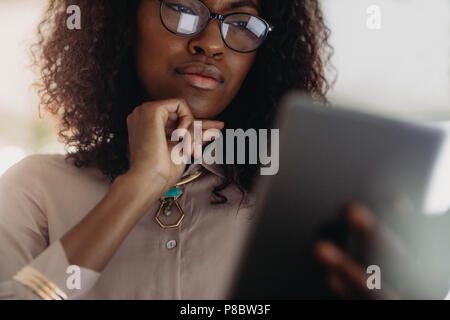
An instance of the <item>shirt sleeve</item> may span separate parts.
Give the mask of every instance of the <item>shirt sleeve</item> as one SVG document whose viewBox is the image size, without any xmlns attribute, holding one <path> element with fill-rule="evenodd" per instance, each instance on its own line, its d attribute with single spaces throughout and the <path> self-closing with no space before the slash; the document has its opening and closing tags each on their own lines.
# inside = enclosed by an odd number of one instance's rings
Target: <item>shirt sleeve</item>
<svg viewBox="0 0 450 320">
<path fill-rule="evenodd" d="M 50 244 L 47 217 L 45 210 L 45 206 L 40 195 L 48 190 L 43 190 L 42 177 L 42 165 L 38 155 L 34 155 L 25 158 L 13 166 L 0 177 L 0 299 L 44 299 L 57 300 L 82 298 L 94 285 L 100 274 L 92 270 L 76 267 L 71 267 L 61 243 L 58 239 Z"/>
</svg>

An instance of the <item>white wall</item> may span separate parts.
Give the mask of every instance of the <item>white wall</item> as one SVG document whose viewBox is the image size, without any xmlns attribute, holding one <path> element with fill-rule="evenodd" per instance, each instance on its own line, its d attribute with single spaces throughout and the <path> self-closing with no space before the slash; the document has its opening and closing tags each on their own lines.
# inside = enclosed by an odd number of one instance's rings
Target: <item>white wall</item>
<svg viewBox="0 0 450 320">
<path fill-rule="evenodd" d="M 450 119 L 449 77 L 450 73 L 450 52 L 449 48 L 450 38 L 450 0 L 321 0 L 332 32 L 331 41 L 335 48 L 335 55 L 333 61 L 339 72 L 338 81 L 330 96 L 331 100 L 337 102 L 354 102 L 360 107 L 383 112 L 391 112 L 423 119 Z M 366 11 L 370 5 L 378 5 L 381 11 L 381 30 L 369 30 L 366 24 L 369 16 Z"/>
</svg>

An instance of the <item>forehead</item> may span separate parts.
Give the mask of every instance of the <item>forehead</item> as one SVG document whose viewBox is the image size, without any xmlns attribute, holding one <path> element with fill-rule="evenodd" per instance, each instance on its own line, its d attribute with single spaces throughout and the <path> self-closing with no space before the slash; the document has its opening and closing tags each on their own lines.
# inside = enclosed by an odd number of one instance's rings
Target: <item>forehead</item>
<svg viewBox="0 0 450 320">
<path fill-rule="evenodd" d="M 243 9 L 241 10 L 248 9 L 252 9 L 258 12 L 260 12 L 259 0 L 201 0 L 211 10 L 216 12 L 220 12 L 230 10 L 236 10 Z"/>
</svg>

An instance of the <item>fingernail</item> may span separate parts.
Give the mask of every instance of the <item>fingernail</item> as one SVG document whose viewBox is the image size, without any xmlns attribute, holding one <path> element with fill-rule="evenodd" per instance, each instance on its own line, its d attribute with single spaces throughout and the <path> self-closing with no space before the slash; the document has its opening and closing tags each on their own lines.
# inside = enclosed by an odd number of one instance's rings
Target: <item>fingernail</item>
<svg viewBox="0 0 450 320">
<path fill-rule="evenodd" d="M 374 222 L 372 214 L 368 207 L 363 204 L 354 202 L 350 204 L 348 209 L 349 217 L 351 223 L 358 227 L 362 227 L 368 229 L 372 228 L 374 226 Z"/>
<path fill-rule="evenodd" d="M 316 246 L 316 251 L 319 257 L 320 258 L 329 262 L 335 263 L 339 261 L 340 261 L 340 254 L 336 247 L 331 243 L 328 241 L 320 241 Z"/>
</svg>

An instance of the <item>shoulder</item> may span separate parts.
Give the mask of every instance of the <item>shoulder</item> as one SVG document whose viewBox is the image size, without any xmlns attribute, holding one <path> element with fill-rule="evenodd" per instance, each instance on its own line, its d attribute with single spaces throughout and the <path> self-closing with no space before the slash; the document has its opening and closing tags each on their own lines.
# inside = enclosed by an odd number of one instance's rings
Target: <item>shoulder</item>
<svg viewBox="0 0 450 320">
<path fill-rule="evenodd" d="M 30 182 L 30 180 L 38 180 L 37 176 L 40 171 L 42 171 L 41 164 L 39 155 L 31 155 L 24 158 L 13 165 L 1 175 L 0 184 L 4 186 L 4 185 L 8 185 L 20 183 L 24 181 Z"/>
<path fill-rule="evenodd" d="M 73 160 L 69 158 L 64 154 L 34 154 L 26 157 L 21 160 L 8 169 L 1 177 L 2 184 L 6 183 L 40 185 L 47 183 L 55 182 L 57 184 L 85 180 L 106 181 L 106 177 L 96 168 L 77 168 L 74 164 Z"/>
<path fill-rule="evenodd" d="M 65 156 L 61 154 L 33 154 L 28 156 L 27 156 L 13 165 L 5 172 L 4 176 L 20 173 L 25 174 L 32 174 L 43 170 L 44 166 L 53 166 L 60 167 L 66 165 Z"/>
</svg>

